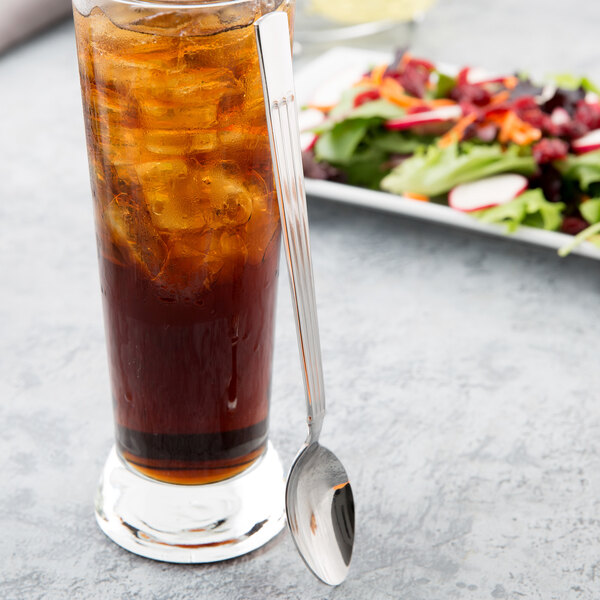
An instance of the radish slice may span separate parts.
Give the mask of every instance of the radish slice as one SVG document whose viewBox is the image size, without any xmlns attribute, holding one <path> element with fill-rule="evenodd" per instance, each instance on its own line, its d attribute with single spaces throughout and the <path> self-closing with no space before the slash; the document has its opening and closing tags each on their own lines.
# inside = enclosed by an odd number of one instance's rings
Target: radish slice
<svg viewBox="0 0 600 600">
<path fill-rule="evenodd" d="M 390 130 L 402 130 L 411 128 L 416 126 L 434 123 L 439 123 L 459 119 L 462 115 L 462 109 L 457 105 L 455 106 L 445 106 L 431 111 L 412 114 L 407 115 L 399 119 L 392 120 L 385 122 L 385 127 Z"/>
<path fill-rule="evenodd" d="M 557 90 L 556 84 L 552 83 L 546 83 L 542 89 L 541 93 L 535 97 L 536 102 L 540 105 L 553 98 Z"/>
<path fill-rule="evenodd" d="M 581 154 L 589 152 L 600 149 L 600 129 L 596 129 L 573 141 L 572 146 L 576 153 Z"/>
<path fill-rule="evenodd" d="M 500 75 L 492 74 L 488 72 L 483 69 L 477 68 L 470 68 L 467 74 L 467 83 L 474 85 L 497 83 L 502 82 L 508 77 L 504 75 Z"/>
<path fill-rule="evenodd" d="M 312 131 L 306 131 L 317 126 L 325 120 L 325 116 L 320 110 L 309 108 L 299 112 L 300 143 L 302 151 L 310 150 L 316 142 L 318 136 L 316 136 Z"/>
<path fill-rule="evenodd" d="M 318 136 L 314 134 L 307 133 L 305 134 L 301 134 L 300 138 L 301 146 L 301 151 L 304 152 L 312 150 L 315 146 L 317 142 Z"/>
<path fill-rule="evenodd" d="M 452 189 L 449 194 L 448 200 L 451 207 L 462 212 L 471 212 L 507 203 L 514 199 L 527 188 L 528 182 L 524 176 L 516 174 L 503 174 L 459 185 Z"/>
<path fill-rule="evenodd" d="M 551 114 L 551 120 L 553 124 L 559 126 L 567 123 L 571 120 L 568 112 L 564 108 L 560 107 L 556 107 Z"/>
<path fill-rule="evenodd" d="M 362 69 L 353 68 L 342 71 L 332 77 L 328 78 L 325 82 L 316 88 L 310 100 L 310 104 L 321 107 L 327 107 L 336 105 L 341 98 L 343 92 L 353 86 L 356 82 L 360 80 L 364 73 Z"/>
</svg>

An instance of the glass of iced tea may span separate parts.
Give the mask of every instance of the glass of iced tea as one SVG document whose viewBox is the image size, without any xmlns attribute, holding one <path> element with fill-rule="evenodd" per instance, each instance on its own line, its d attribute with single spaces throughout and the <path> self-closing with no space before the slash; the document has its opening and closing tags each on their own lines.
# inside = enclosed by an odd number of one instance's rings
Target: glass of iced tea
<svg viewBox="0 0 600 600">
<path fill-rule="evenodd" d="M 119 545 L 142 556 L 174 562 L 209 562 L 237 556 L 261 546 L 280 530 L 284 522 L 282 468 L 267 438 L 274 321 L 280 241 L 280 226 L 253 23 L 265 12 L 286 11 L 292 21 L 294 0 L 74 0 L 74 15 L 97 238 L 115 424 L 116 443 L 107 460 L 96 498 L 96 516 L 101 529 Z"/>
</svg>

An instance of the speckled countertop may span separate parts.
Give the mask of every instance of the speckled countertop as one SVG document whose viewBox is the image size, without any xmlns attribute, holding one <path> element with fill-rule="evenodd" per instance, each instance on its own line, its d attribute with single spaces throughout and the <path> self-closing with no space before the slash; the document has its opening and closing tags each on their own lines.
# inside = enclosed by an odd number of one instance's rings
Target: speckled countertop
<svg viewBox="0 0 600 600">
<path fill-rule="evenodd" d="M 357 501 L 358 529 L 350 579 L 338 589 L 327 588 L 308 575 L 287 532 L 253 555 L 212 566 L 178 566 L 148 561 L 125 552 L 105 538 L 94 522 L 92 499 L 100 470 L 113 439 L 89 187 L 72 27 L 67 23 L 0 59 L 0 598 L 8 600 L 133 598 L 234 600 L 299 599 L 597 599 L 600 595 L 600 375 L 598 364 L 600 264 L 584 258 L 560 259 L 551 251 L 313 199 L 309 205 L 329 408 L 323 441 L 341 456 L 351 476 Z M 450 62 L 477 62 L 492 69 L 521 68 L 538 72 L 576 70 L 600 78 L 600 4 L 587 1 L 441 0 L 415 36 L 415 53 Z M 302 388 L 286 277 L 282 277 L 278 313 L 277 352 L 274 369 L 271 436 L 287 468 L 304 437 Z"/>
</svg>

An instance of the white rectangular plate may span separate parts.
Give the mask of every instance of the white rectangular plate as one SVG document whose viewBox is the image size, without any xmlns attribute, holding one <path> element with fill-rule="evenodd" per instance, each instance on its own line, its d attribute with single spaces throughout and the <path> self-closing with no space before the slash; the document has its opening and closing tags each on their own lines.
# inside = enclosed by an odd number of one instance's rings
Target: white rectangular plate
<svg viewBox="0 0 600 600">
<path fill-rule="evenodd" d="M 560 233 L 522 226 L 514 233 L 507 233 L 505 226 L 482 223 L 473 217 L 442 205 L 417 201 L 385 192 L 371 190 L 334 182 L 311 179 L 306 179 L 306 190 L 309 195 L 339 202 L 431 221 L 441 224 L 462 228 L 551 248 L 557 250 L 572 241 L 572 236 Z M 325 84 L 332 88 L 338 85 L 346 87 L 374 65 L 390 61 L 390 56 L 377 52 L 348 48 L 335 48 L 306 65 L 295 75 L 296 89 L 300 106 L 309 103 L 315 90 Z M 589 243 L 583 243 L 571 253 L 600 260 L 600 249 Z"/>
</svg>

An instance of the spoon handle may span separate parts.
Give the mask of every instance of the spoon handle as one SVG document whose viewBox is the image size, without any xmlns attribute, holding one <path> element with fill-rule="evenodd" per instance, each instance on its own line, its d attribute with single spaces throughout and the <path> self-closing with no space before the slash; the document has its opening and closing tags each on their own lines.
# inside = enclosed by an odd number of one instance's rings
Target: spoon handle
<svg viewBox="0 0 600 600">
<path fill-rule="evenodd" d="M 309 431 L 309 442 L 316 441 L 320 432 L 325 411 L 325 399 L 320 344 L 310 247 L 308 220 L 300 144 L 297 106 L 295 95 L 287 14 L 274 12 L 263 16 L 256 22 L 255 27 L 265 101 L 266 113 L 279 205 L 292 297 L 296 319 L 296 328 L 306 396 Z"/>
</svg>

